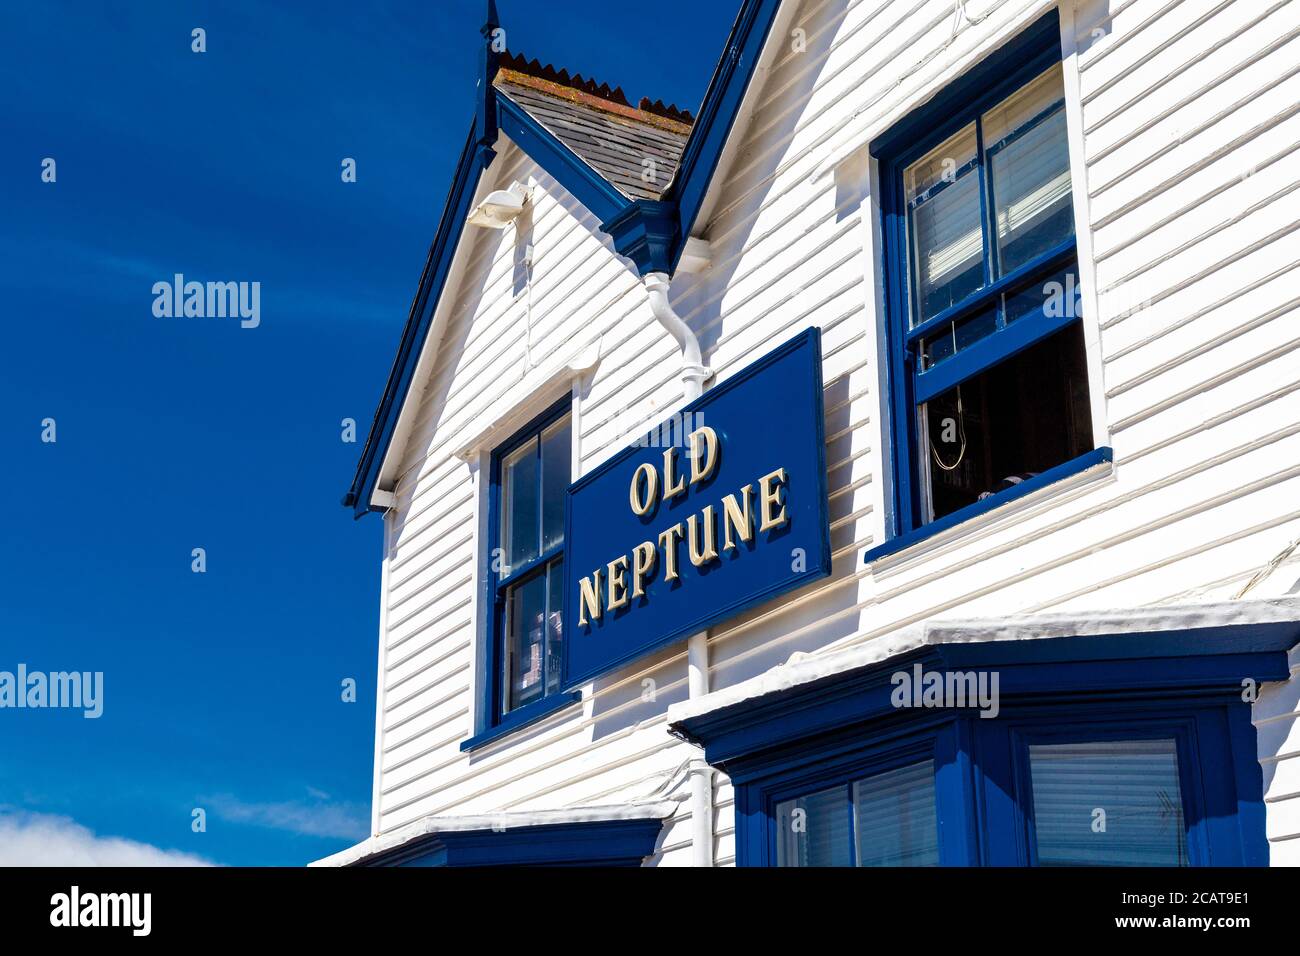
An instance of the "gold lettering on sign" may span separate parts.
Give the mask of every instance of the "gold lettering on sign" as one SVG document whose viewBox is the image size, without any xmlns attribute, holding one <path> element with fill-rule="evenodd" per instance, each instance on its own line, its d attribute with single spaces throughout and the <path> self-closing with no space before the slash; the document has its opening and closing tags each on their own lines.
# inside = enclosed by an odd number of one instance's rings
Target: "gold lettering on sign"
<svg viewBox="0 0 1300 956">
<path fill-rule="evenodd" d="M 629 600 L 624 573 L 629 565 L 627 556 L 623 555 L 608 563 L 608 596 L 606 604 L 607 608 L 612 611 L 628 604 Z"/>
<path fill-rule="evenodd" d="M 761 520 L 759 531 L 764 532 L 787 524 L 788 518 L 784 504 L 780 501 L 780 491 L 786 480 L 785 468 L 779 468 L 759 479 L 760 514 Z M 779 511 L 773 511 L 774 506 L 779 506 Z"/>
<path fill-rule="evenodd" d="M 729 494 L 723 498 L 724 552 L 736 549 L 736 541 L 733 537 L 733 531 L 742 543 L 748 543 L 753 536 L 751 498 L 753 491 L 753 485 L 746 485 L 741 491 L 743 507 L 738 503 L 734 494 Z"/>
<path fill-rule="evenodd" d="M 599 620 L 601 616 L 601 571 L 597 570 L 591 575 L 580 580 L 579 626 L 586 626 L 588 622 L 587 614 L 590 610 L 591 620 Z"/>
<path fill-rule="evenodd" d="M 658 474 L 654 466 L 648 463 L 643 463 L 635 470 L 629 490 L 630 505 L 633 512 L 640 516 L 647 514 L 654 506 L 657 494 Z M 638 485 L 644 485 L 644 492 L 639 494 Z"/>
<path fill-rule="evenodd" d="M 718 554 L 716 547 L 716 530 L 713 505 L 703 507 L 701 515 L 692 515 L 687 518 L 688 532 L 688 548 L 690 559 L 693 565 L 699 567 L 717 558 Z M 703 543 L 701 544 L 701 534 L 698 528 L 703 523 Z"/>
<path fill-rule="evenodd" d="M 722 552 L 736 551 L 755 540 L 756 534 L 788 526 L 788 474 L 783 466 L 711 504 L 659 533 L 656 539 L 646 540 L 579 581 L 579 627 L 602 620 L 603 611 L 614 611 L 646 596 L 658 565 L 662 563 L 662 580 L 666 585 L 680 580 L 679 545 L 685 540 L 691 565 L 701 567 L 720 558 L 717 522 L 722 520 Z M 653 463 L 645 462 L 635 468 L 629 488 L 629 504 L 634 515 L 651 515 L 657 504 L 687 494 L 687 489 L 708 481 L 717 471 L 721 453 L 721 439 L 715 429 L 703 425 L 688 434 L 686 444 L 690 465 L 689 476 L 678 473 L 678 446 L 668 447 L 663 453 L 662 477 Z"/>
<path fill-rule="evenodd" d="M 663 500 L 666 501 L 685 493 L 687 485 L 685 479 L 676 475 L 676 457 L 678 449 L 674 447 L 668 447 L 663 453 L 663 469 L 664 475 Z"/>
<path fill-rule="evenodd" d="M 691 475 L 690 484 L 695 485 L 711 476 L 717 464 L 719 441 L 716 431 L 712 427 L 704 426 L 691 433 L 689 437 L 691 456 Z"/>
<path fill-rule="evenodd" d="M 637 599 L 645 594 L 644 582 L 652 572 L 656 559 L 655 543 L 646 541 L 636 547 L 633 551 L 632 584 L 631 596 Z"/>
<path fill-rule="evenodd" d="M 659 543 L 664 552 L 664 582 L 672 582 L 679 578 L 677 567 L 677 554 L 676 543 L 681 539 L 683 532 L 683 525 L 679 523 L 662 532 L 659 537 Z"/>
</svg>

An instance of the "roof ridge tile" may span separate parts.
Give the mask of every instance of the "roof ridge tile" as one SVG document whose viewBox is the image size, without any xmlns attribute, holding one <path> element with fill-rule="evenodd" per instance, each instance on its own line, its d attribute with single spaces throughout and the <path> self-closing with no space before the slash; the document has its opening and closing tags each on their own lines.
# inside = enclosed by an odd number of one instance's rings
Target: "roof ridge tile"
<svg viewBox="0 0 1300 956">
<path fill-rule="evenodd" d="M 505 69 L 577 90 L 618 105 L 647 112 L 679 123 L 692 124 L 694 119 L 690 111 L 679 108 L 672 104 L 665 105 L 662 100 L 651 101 L 648 97 L 642 97 L 637 106 L 633 107 L 621 85 L 612 87 L 607 82 L 599 82 L 593 77 L 584 77 L 579 71 L 571 74 L 564 68 L 549 63 L 543 64 L 536 58 L 529 59 L 521 53 L 506 50 L 500 58 L 500 66 Z"/>
</svg>

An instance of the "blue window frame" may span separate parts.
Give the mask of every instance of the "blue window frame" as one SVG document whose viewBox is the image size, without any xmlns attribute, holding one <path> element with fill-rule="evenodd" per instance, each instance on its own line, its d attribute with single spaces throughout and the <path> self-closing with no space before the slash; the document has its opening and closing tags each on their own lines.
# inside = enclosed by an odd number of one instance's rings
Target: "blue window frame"
<svg viewBox="0 0 1300 956">
<path fill-rule="evenodd" d="M 882 222 L 885 248 L 886 339 L 894 471 L 895 516 L 890 541 L 868 553 L 869 560 L 1109 457 L 1109 450 L 1094 448 L 1083 337 L 1058 23 L 1054 10 L 872 145 L 880 166 Z"/>
<path fill-rule="evenodd" d="M 542 717 L 580 698 L 580 693 L 561 691 L 563 568 L 565 552 L 564 529 L 565 496 L 571 480 L 572 444 L 570 402 L 566 399 L 548 410 L 496 449 L 491 456 L 488 528 L 489 645 L 483 677 L 484 699 L 480 705 L 480 733 L 461 744 L 461 750 L 471 750 Z"/>
<path fill-rule="evenodd" d="M 921 866 L 960 865 L 965 862 L 963 838 L 951 832 L 942 840 L 939 833 L 964 824 L 964 807 L 972 791 L 949 769 L 954 766 L 957 748 L 954 725 L 916 733 L 852 755 L 843 760 L 826 762 L 815 772 L 803 767 L 764 782 L 761 795 L 762 817 L 767 823 L 761 863 L 783 867 L 838 866 Z"/>
<path fill-rule="evenodd" d="M 917 726 L 855 737 L 829 736 L 823 745 L 802 741 L 783 757 L 768 755 L 757 778 L 740 769 L 737 790 L 739 863 L 752 866 L 1194 866 L 1259 864 L 1268 858 L 1251 804 L 1260 800 L 1253 748 L 1248 748 L 1249 706 L 1222 698 L 1137 704 L 1066 699 L 1057 704 L 1015 705 L 1002 717 L 909 718 Z"/>
<path fill-rule="evenodd" d="M 1105 866 L 1109 865 L 1188 866 L 1193 853 L 1188 843 L 1199 838 L 1195 827 L 1189 827 L 1189 800 L 1196 787 L 1182 779 L 1190 764 L 1188 727 L 1131 726 L 1117 727 L 1102 725 L 1084 733 L 1072 727 L 1017 737 L 1017 752 L 1028 835 L 1029 862 L 1041 866 Z"/>
<path fill-rule="evenodd" d="M 735 792 L 737 865 L 770 866 L 791 858 L 789 812 L 812 796 L 824 822 L 819 846 L 793 847 L 803 862 L 927 861 L 929 830 L 915 825 L 931 798 L 917 767 L 932 766 L 934 822 L 939 865 L 1102 865 L 1127 862 L 1198 866 L 1267 866 L 1269 856 L 1257 735 L 1242 687 L 1289 679 L 1296 627 L 1287 624 L 977 642 L 943 641 L 925 649 L 823 676 L 674 721 L 669 731 L 704 748 L 707 763 L 727 773 Z M 876 780 L 875 802 L 851 799 L 848 787 Z M 941 690 L 931 699 L 898 691 L 903 685 Z M 866 802 L 876 816 L 849 816 Z"/>
</svg>

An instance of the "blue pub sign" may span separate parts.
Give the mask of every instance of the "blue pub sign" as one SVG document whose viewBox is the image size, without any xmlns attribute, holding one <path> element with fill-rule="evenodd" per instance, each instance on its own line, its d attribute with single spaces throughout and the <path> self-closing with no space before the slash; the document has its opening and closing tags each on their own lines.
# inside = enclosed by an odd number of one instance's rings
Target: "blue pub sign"
<svg viewBox="0 0 1300 956">
<path fill-rule="evenodd" d="M 564 635 L 564 686 L 569 689 L 810 581 L 827 576 L 831 570 L 819 328 L 809 328 L 711 390 L 569 487 L 566 501 Z"/>
</svg>

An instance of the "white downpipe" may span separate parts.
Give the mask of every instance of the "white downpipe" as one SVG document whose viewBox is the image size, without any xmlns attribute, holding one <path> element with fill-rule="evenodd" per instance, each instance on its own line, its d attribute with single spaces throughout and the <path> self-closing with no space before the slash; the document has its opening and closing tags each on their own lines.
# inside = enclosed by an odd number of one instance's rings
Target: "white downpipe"
<svg viewBox="0 0 1300 956">
<path fill-rule="evenodd" d="M 691 785 L 693 866 L 712 868 L 714 843 L 713 822 L 714 809 L 713 796 L 713 769 L 701 755 L 692 757 L 689 770 Z M 688 640 L 688 680 L 689 698 L 694 699 L 709 693 L 709 668 L 708 635 L 706 631 L 692 635 Z"/>
<path fill-rule="evenodd" d="M 664 273 L 649 273 L 644 280 L 652 313 L 680 346 L 682 357 L 681 375 L 686 403 L 690 403 L 701 396 L 710 372 L 703 362 L 698 338 L 685 322 L 672 308 L 669 297 L 670 277 Z M 712 868 L 714 843 L 713 824 L 713 770 L 700 755 L 690 760 L 693 865 Z M 706 631 L 691 636 L 688 641 L 688 690 L 691 700 L 709 693 L 709 657 Z"/>
<path fill-rule="evenodd" d="M 670 277 L 664 273 L 651 273 L 643 277 L 652 313 L 679 345 L 682 353 L 681 375 L 687 404 L 702 395 L 704 382 L 710 377 L 710 372 L 703 363 L 698 339 L 683 319 L 675 313 L 669 300 Z"/>
</svg>

